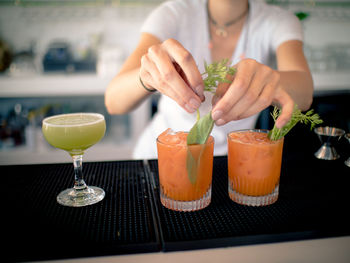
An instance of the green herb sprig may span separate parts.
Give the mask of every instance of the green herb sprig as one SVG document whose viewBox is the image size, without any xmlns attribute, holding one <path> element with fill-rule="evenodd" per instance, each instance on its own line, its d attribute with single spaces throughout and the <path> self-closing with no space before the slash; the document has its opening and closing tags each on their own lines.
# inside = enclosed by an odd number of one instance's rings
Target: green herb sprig
<svg viewBox="0 0 350 263">
<path fill-rule="evenodd" d="M 315 114 L 313 109 L 312 109 L 303 114 L 296 104 L 293 110 L 292 116 L 290 120 L 286 125 L 281 128 L 277 128 L 275 124 L 268 134 L 269 139 L 273 141 L 279 140 L 280 139 L 286 135 L 298 122 L 302 123 L 306 125 L 310 124 L 310 128 L 311 130 L 317 125 L 322 123 L 323 122 L 320 118 L 320 117 L 316 112 Z M 280 115 L 282 110 L 275 107 L 272 113 L 271 114 L 274 121 L 275 122 Z"/>
<path fill-rule="evenodd" d="M 201 157 L 205 148 L 205 144 L 212 130 L 214 125 L 214 121 L 211 116 L 211 111 L 202 117 L 200 117 L 199 109 L 197 112 L 197 121 L 191 129 L 187 137 L 187 145 L 201 145 L 200 155 L 196 155 L 191 152 L 192 147 L 188 147 L 186 161 L 186 165 L 189 181 L 193 184 L 195 184 L 197 179 L 198 169 L 200 167 Z M 236 71 L 235 69 L 227 65 L 228 63 L 228 59 L 225 59 L 220 62 L 210 64 L 204 63 L 205 72 L 202 73 L 204 85 L 204 90 L 213 93 L 215 93 L 218 85 L 221 83 L 230 83 L 231 81 L 227 79 L 227 75 L 234 75 Z"/>
<path fill-rule="evenodd" d="M 232 82 L 226 77 L 229 75 L 235 75 L 236 69 L 232 67 L 228 66 L 228 59 L 224 59 L 219 62 L 215 62 L 211 64 L 204 63 L 205 71 L 202 73 L 204 85 L 204 90 L 213 93 L 215 93 L 218 85 L 221 83 L 228 83 Z M 211 112 L 210 112 L 201 118 L 197 109 L 197 121 L 192 128 L 189 133 L 187 139 L 187 145 L 198 144 L 204 144 L 207 140 L 208 136 L 209 137 L 214 125 L 214 121 L 211 116 Z"/>
<path fill-rule="evenodd" d="M 215 62 L 211 64 L 206 64 L 208 63 L 204 62 L 204 67 L 205 71 L 202 74 L 203 78 L 204 86 L 204 90 L 210 92 L 215 93 L 216 91 L 217 86 L 221 83 L 228 83 L 232 82 L 228 79 L 227 80 L 227 75 L 234 75 L 236 71 L 236 69 L 232 67 L 228 66 L 227 67 L 229 60 L 227 59 L 223 59 L 223 60 L 219 62 Z"/>
</svg>

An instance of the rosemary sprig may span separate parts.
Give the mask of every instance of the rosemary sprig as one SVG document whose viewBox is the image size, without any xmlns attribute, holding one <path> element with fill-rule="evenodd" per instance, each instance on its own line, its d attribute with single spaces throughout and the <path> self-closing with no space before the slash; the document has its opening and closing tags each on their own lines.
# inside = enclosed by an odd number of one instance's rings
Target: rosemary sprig
<svg viewBox="0 0 350 263">
<path fill-rule="evenodd" d="M 270 131 L 268 135 L 269 139 L 274 141 L 280 139 L 286 135 L 296 124 L 300 122 L 306 125 L 310 124 L 310 128 L 311 130 L 317 125 L 322 123 L 323 122 L 320 118 L 320 117 L 316 112 L 315 114 L 313 109 L 312 109 L 303 114 L 296 104 L 294 108 L 291 119 L 290 120 L 286 125 L 281 128 L 277 128 L 275 124 L 274 123 L 274 127 Z M 271 114 L 274 121 L 275 122 L 281 113 L 281 109 L 274 107 L 274 109 L 272 113 Z"/>
</svg>

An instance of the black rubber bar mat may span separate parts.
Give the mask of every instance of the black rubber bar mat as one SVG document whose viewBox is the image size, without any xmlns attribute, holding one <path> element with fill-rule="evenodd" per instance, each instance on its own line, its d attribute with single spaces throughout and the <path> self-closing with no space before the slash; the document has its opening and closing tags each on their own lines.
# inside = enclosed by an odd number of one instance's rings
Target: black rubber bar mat
<svg viewBox="0 0 350 263">
<path fill-rule="evenodd" d="M 160 250 L 155 218 L 151 206 L 149 188 L 141 161 L 83 163 L 83 169 L 84 177 L 87 184 L 102 187 L 106 193 L 105 199 L 95 205 L 78 208 L 72 208 L 59 205 L 56 201 L 56 197 L 59 192 L 73 186 L 73 164 L 60 164 L 13 166 L 0 166 L 1 172 L 1 186 L 7 208 L 1 216 L 10 221 L 1 225 L 1 230 L 3 243 L 1 257 L 13 261 L 43 260 L 92 256 L 113 255 L 123 253 L 151 252 Z"/>
<path fill-rule="evenodd" d="M 350 182 L 350 169 L 344 165 L 343 160 L 333 161 L 322 161 L 313 157 L 312 149 L 307 150 L 293 149 L 293 147 L 302 147 L 302 144 L 285 143 L 284 153 L 281 175 L 279 199 L 275 204 L 263 207 L 250 207 L 237 204 L 229 199 L 227 188 L 227 157 L 216 157 L 214 161 L 212 191 L 212 202 L 207 208 L 194 212 L 180 212 L 169 210 L 161 205 L 159 195 L 158 168 L 156 159 L 149 161 L 150 173 L 153 179 L 155 206 L 158 212 L 163 251 L 171 251 L 231 246 L 307 239 L 346 235 L 350 234 L 350 218 L 348 210 L 350 200 L 348 187 Z M 293 156 L 293 151 L 297 153 Z"/>
<path fill-rule="evenodd" d="M 99 203 L 88 207 L 72 208 L 61 206 L 56 201 L 56 197 L 59 192 L 73 185 L 73 164 L 64 164 L 0 166 L 1 204 L 1 215 L 4 222 L 0 225 L 2 258 L 4 262 L 44 260 L 147 252 L 168 251 L 231 246 L 346 235 L 350 234 L 350 216 L 348 212 L 350 200 L 349 190 L 350 180 L 350 168 L 344 165 L 344 159 L 348 157 L 348 147 L 341 152 L 342 159 L 335 161 L 322 161 L 312 156 L 320 145 L 315 136 L 305 136 L 305 132 L 298 136 L 289 136 L 285 143 L 280 186 L 280 197 L 275 204 L 264 207 L 249 207 L 236 204 L 229 199 L 227 191 L 227 157 L 214 157 L 212 201 L 208 208 L 195 212 L 177 212 L 164 208 L 159 201 L 157 160 L 84 163 L 83 172 L 87 184 L 102 187 L 106 193 L 105 199 Z"/>
</svg>

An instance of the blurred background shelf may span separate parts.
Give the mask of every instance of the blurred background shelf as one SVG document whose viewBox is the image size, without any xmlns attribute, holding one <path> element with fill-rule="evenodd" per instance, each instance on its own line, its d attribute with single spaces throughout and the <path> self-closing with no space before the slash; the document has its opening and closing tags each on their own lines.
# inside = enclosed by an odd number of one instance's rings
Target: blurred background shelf
<svg viewBox="0 0 350 263">
<path fill-rule="evenodd" d="M 106 88 L 111 79 L 107 78 L 99 77 L 92 73 L 88 74 L 55 74 L 35 74 L 24 76 L 18 76 L 14 77 L 8 76 L 0 76 L 0 98 L 9 97 L 40 97 L 63 96 L 92 96 L 99 95 L 103 96 Z"/>
<path fill-rule="evenodd" d="M 107 77 L 100 77 L 95 74 L 90 73 L 70 74 L 54 74 L 38 74 L 26 76 L 19 76 L 15 77 L 0 75 L 0 98 L 29 97 L 43 97 L 66 96 L 94 96 L 99 95 L 103 96 L 106 88 L 111 79 Z M 350 71 L 336 72 L 319 72 L 313 73 L 313 77 L 315 88 L 315 95 L 319 95 L 328 94 L 333 92 L 346 91 L 350 91 Z"/>
<path fill-rule="evenodd" d="M 69 155 L 63 151 L 53 149 L 44 139 L 41 130 L 41 121 L 47 116 L 72 112 L 99 112 L 105 116 L 107 129 L 105 136 L 102 141 L 87 151 L 85 161 L 120 160 L 132 159 L 132 151 L 137 139 L 151 117 L 151 99 L 147 99 L 140 107 L 128 114 L 122 115 L 108 115 L 104 103 L 104 91 L 108 83 L 107 79 L 100 79 L 93 75 L 80 75 L 64 76 L 54 75 L 48 76 L 44 75 L 32 77 L 0 78 L 0 159 L 0 165 L 57 162 L 65 162 L 70 161 Z M 3 87 L 1 83 L 7 83 Z"/>
</svg>

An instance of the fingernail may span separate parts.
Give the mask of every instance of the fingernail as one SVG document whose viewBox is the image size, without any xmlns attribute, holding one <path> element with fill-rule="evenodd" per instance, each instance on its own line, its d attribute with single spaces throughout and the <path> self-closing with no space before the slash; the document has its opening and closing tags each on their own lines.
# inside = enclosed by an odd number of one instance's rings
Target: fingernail
<svg viewBox="0 0 350 263">
<path fill-rule="evenodd" d="M 214 111 L 212 114 L 212 117 L 214 121 L 215 121 L 219 120 L 223 113 L 221 110 L 216 110 L 218 111 Z"/>
<path fill-rule="evenodd" d="M 214 95 L 212 99 L 212 106 L 214 107 L 218 101 L 219 99 L 220 98 L 216 95 Z"/>
<path fill-rule="evenodd" d="M 187 104 L 184 105 L 186 106 L 184 106 L 188 112 L 193 113 L 197 110 L 195 109 L 191 106 Z"/>
<path fill-rule="evenodd" d="M 201 85 L 200 85 L 196 87 L 195 90 L 197 94 L 201 99 L 202 101 L 204 98 L 204 93 L 203 95 L 204 89 L 205 88 Z"/>
<path fill-rule="evenodd" d="M 216 125 L 220 126 L 226 123 L 225 122 L 223 119 L 219 119 L 215 122 L 216 124 Z"/>
<path fill-rule="evenodd" d="M 283 127 L 286 123 L 286 121 L 281 119 L 282 120 L 279 119 L 277 120 L 276 121 L 276 127 L 280 129 L 283 128 Z"/>
<path fill-rule="evenodd" d="M 191 98 L 193 99 L 190 99 L 189 103 L 190 105 L 189 106 L 195 109 L 199 108 L 200 104 L 200 102 L 199 102 L 195 99 Z"/>
</svg>

